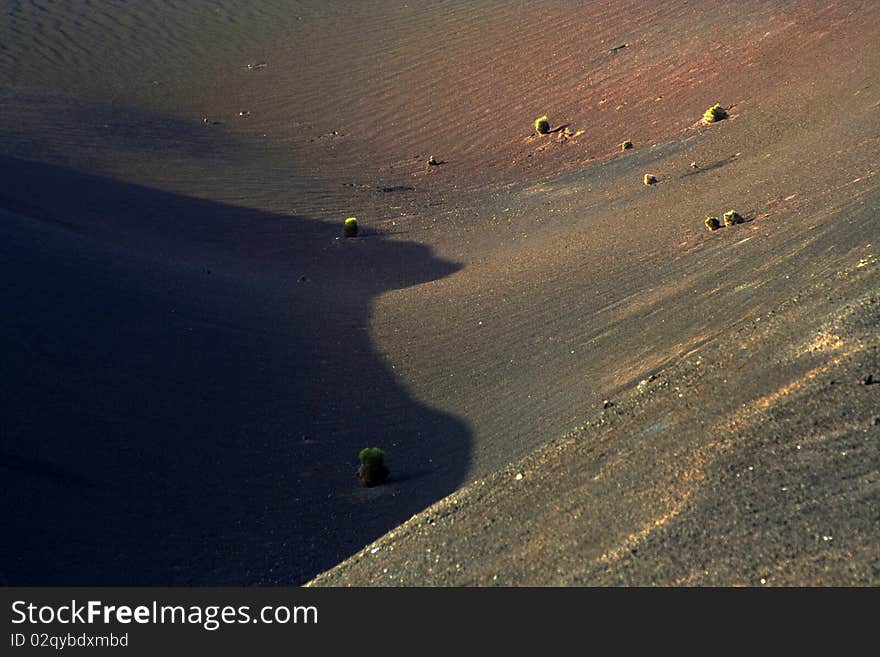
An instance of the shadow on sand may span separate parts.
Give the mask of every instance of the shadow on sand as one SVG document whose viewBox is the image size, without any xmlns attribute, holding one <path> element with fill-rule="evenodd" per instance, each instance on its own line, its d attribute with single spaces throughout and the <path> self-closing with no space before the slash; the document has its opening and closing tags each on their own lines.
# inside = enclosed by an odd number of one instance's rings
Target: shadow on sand
<svg viewBox="0 0 880 657">
<path fill-rule="evenodd" d="M 339 226 L 200 200 L 2 156 L 0 191 L 0 331 L 3 368 L 0 372 L 0 471 L 4 484 L 0 577 L 12 585 L 158 585 L 295 584 L 332 565 L 458 486 L 468 470 L 471 435 L 466 425 L 411 398 L 370 342 L 369 326 L 372 301 L 382 292 L 443 277 L 458 269 L 420 245 L 380 237 L 338 241 Z M 378 489 L 359 488 L 355 475 L 358 449 L 372 444 L 385 448 L 393 480 Z"/>
</svg>

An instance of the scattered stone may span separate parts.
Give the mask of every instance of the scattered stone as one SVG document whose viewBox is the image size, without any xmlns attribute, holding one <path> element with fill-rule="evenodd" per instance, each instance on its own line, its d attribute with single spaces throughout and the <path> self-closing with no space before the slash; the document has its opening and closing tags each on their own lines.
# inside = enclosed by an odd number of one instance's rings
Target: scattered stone
<svg viewBox="0 0 880 657">
<path fill-rule="evenodd" d="M 650 186 L 657 183 L 657 177 L 651 174 L 645 174 L 644 178 L 644 182 L 645 186 Z"/>
<path fill-rule="evenodd" d="M 868 386 L 876 383 L 880 383 L 880 381 L 876 380 L 873 376 L 873 374 L 869 374 L 859 379 L 859 384 L 862 385 Z"/>
<path fill-rule="evenodd" d="M 267 67 L 267 63 L 265 62 L 260 62 L 256 63 L 251 63 L 247 64 L 247 69 L 249 70 L 253 70 L 262 69 Z"/>
<path fill-rule="evenodd" d="M 604 400 L 603 403 L 603 409 L 608 409 L 614 406 L 613 402 L 609 400 Z"/>
<path fill-rule="evenodd" d="M 709 231 L 714 231 L 722 227 L 717 217 L 711 216 L 707 216 L 704 223 Z"/>
<path fill-rule="evenodd" d="M 251 112 L 247 110 L 241 110 L 238 114 L 238 116 L 243 118 L 247 118 L 250 116 Z"/>
<path fill-rule="evenodd" d="M 621 150 L 623 151 L 628 150 L 633 148 L 633 144 L 632 141 L 627 139 L 621 143 Z"/>
<path fill-rule="evenodd" d="M 427 165 L 430 166 L 435 166 L 439 164 L 433 155 L 430 155 L 427 161 Z"/>
<path fill-rule="evenodd" d="M 522 472 L 518 472 L 515 477 L 515 480 L 519 481 L 523 479 L 524 476 Z"/>
<path fill-rule="evenodd" d="M 696 161 L 692 161 L 689 166 L 693 169 L 697 169 L 698 167 L 698 165 Z"/>
</svg>

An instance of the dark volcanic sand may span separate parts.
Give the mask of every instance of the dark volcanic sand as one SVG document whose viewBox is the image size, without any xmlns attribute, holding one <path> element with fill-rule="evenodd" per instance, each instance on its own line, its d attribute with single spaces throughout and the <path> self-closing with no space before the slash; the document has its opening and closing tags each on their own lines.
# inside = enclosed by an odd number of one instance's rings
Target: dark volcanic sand
<svg viewBox="0 0 880 657">
<path fill-rule="evenodd" d="M 820 280 L 766 313 L 729 329 L 726 335 L 620 393 L 568 435 L 432 506 L 310 584 L 322 586 L 361 585 L 734 585 L 833 586 L 876 585 L 880 576 L 880 410 L 878 384 L 864 385 L 865 375 L 880 370 L 880 262 L 873 257 Z"/>
<path fill-rule="evenodd" d="M 447 2 L 392 7 L 385 3 L 220 3 L 209 13 L 188 3 L 149 3 L 103 12 L 74 3 L 44 11 L 18 6 L 0 28 L 0 202 L 3 286 L 0 464 L 4 471 L 2 574 L 13 584 L 242 584 L 303 582 L 468 482 L 465 516 L 443 540 L 409 529 L 388 571 L 408 583 L 568 582 L 753 582 L 761 563 L 782 564 L 780 583 L 877 582 L 876 429 L 868 425 L 879 385 L 824 397 L 810 386 L 796 392 L 809 402 L 772 410 L 750 453 L 736 430 L 708 431 L 816 366 L 862 376 L 835 352 L 819 350 L 808 363 L 793 351 L 876 287 L 871 263 L 845 279 L 833 276 L 875 258 L 878 235 L 878 7 L 860 2 L 616 3 Z M 864 423 L 873 443 L 859 444 L 865 471 L 844 463 L 850 497 L 833 497 L 837 463 L 831 452 L 811 452 L 820 494 L 793 509 L 769 496 L 775 477 L 742 491 L 712 468 L 728 459 L 778 452 L 798 483 L 809 479 L 786 449 L 813 425 L 852 441 Z M 671 401 L 612 407 L 610 428 L 580 432 L 560 462 L 511 483 L 509 464 L 526 458 L 597 415 L 604 399 L 624 398 L 646 375 L 663 373 L 695 388 L 689 411 Z M 385 448 L 394 479 L 370 491 L 356 486 L 356 450 L 375 443 Z M 849 543 L 819 538 L 822 549 L 844 545 L 822 564 L 800 529 L 818 532 L 830 513 L 850 532 Z M 337 583 L 389 582 L 377 565 L 360 558 L 325 580 Z M 747 502 L 766 514 L 729 532 L 705 519 Z M 580 136 L 530 137 L 531 122 L 543 113 Z M 702 220 L 734 207 L 747 223 L 708 234 Z M 848 323 L 840 330 L 865 347 L 848 354 L 869 368 L 876 343 Z M 737 379 L 722 368 L 684 372 L 703 349 L 718 364 L 737 358 Z M 464 572 L 420 562 L 432 540 L 456 544 L 441 557 Z M 757 347 L 749 323 L 775 309 L 775 334 Z M 730 119 L 706 128 L 696 122 L 715 101 L 730 107 Z M 624 568 L 626 552 L 657 539 L 655 558 Z M 344 216 L 359 216 L 364 238 L 336 241 Z M 604 490 L 590 482 L 607 458 L 623 465 Z M 503 538 L 480 499 L 488 489 L 508 529 Z M 699 525 L 705 541 L 647 530 L 662 519 L 665 533 Z M 813 315 L 783 302 L 812 289 Z M 644 173 L 657 175 L 659 185 L 643 187 Z M 444 164 L 426 169 L 430 153 Z"/>
</svg>

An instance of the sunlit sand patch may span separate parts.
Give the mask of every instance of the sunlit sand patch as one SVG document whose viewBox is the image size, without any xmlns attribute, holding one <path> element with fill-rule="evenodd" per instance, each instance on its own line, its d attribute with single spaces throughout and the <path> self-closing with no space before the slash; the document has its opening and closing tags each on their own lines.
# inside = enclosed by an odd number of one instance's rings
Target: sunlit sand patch
<svg viewBox="0 0 880 657">
<path fill-rule="evenodd" d="M 766 410 L 802 390 L 812 381 L 827 373 L 858 350 L 858 346 L 848 347 L 840 336 L 829 331 L 822 331 L 799 350 L 800 354 L 816 352 L 834 352 L 835 356 L 823 364 L 788 382 L 769 393 L 756 399 L 730 415 L 716 426 L 710 433 L 730 436 L 733 432 L 739 432 L 762 416 Z M 604 563 L 610 563 L 623 557 L 654 531 L 663 528 L 682 513 L 704 479 L 707 466 L 723 451 L 734 444 L 729 438 L 716 441 L 695 452 L 691 466 L 681 475 L 680 484 L 668 492 L 661 500 L 659 513 L 630 534 L 617 546 L 604 552 L 598 560 Z M 693 580 L 700 573 L 690 573 L 681 582 Z M 608 464 L 613 468 L 617 463 Z"/>
<path fill-rule="evenodd" d="M 526 196 L 531 196 L 537 194 L 551 192 L 554 188 L 543 184 L 539 184 L 525 189 L 521 193 L 521 195 Z"/>
<path fill-rule="evenodd" d="M 635 532 L 625 538 L 622 544 L 604 553 L 599 557 L 599 561 L 603 563 L 609 563 L 617 560 L 632 550 L 635 546 L 652 532 L 659 528 L 663 527 L 680 514 L 685 504 L 692 494 L 688 491 L 678 500 L 664 513 Z"/>
<path fill-rule="evenodd" d="M 829 360 L 781 386 L 774 391 L 756 399 L 731 416 L 721 425 L 722 430 L 732 431 L 741 429 L 743 424 L 752 420 L 765 410 L 806 387 L 810 382 L 819 377 L 826 374 L 841 363 L 846 358 L 853 355 L 859 350 L 858 346 L 852 346 L 846 349 L 842 341 L 832 334 L 818 338 L 820 344 L 827 342 L 831 350 L 835 351 L 837 355 Z M 836 346 L 839 340 L 840 345 Z"/>
<path fill-rule="evenodd" d="M 602 319 L 603 322 L 609 323 L 622 321 L 636 314 L 646 314 L 651 307 L 662 307 L 662 302 L 676 295 L 684 293 L 700 278 L 701 274 L 692 274 L 678 281 L 677 284 L 660 287 L 647 291 L 641 290 L 627 296 L 604 307 L 595 313 L 596 316 L 620 308 L 619 312 Z"/>
<path fill-rule="evenodd" d="M 613 385 L 623 385 L 648 373 L 656 372 L 661 370 L 663 366 L 667 364 L 670 358 L 669 354 L 663 353 L 659 354 L 655 353 L 643 352 L 632 356 L 633 365 L 617 373 L 609 382 Z M 670 351 L 674 354 L 681 345 L 677 345 Z"/>
<path fill-rule="evenodd" d="M 844 342 L 839 335 L 826 331 L 820 331 L 818 335 L 801 349 L 798 352 L 799 355 L 810 353 L 839 350 L 844 347 Z"/>
<path fill-rule="evenodd" d="M 658 512 L 622 540 L 619 545 L 605 551 L 597 560 L 602 563 L 610 563 L 623 557 L 653 532 L 662 529 L 685 511 L 689 501 L 705 479 L 705 472 L 707 468 L 729 444 L 715 442 L 702 446 L 691 455 L 689 467 L 681 473 L 673 486 L 660 500 Z"/>
<path fill-rule="evenodd" d="M 768 282 L 767 278 L 762 280 L 758 280 L 752 281 L 738 285 L 734 289 L 735 292 L 739 292 L 750 289 L 755 289 L 764 285 Z"/>
<path fill-rule="evenodd" d="M 724 451 L 735 445 L 735 436 L 759 420 L 772 407 L 804 390 L 810 383 L 827 374 L 861 349 L 857 343 L 849 345 L 837 334 L 824 329 L 797 350 L 799 355 L 818 352 L 835 354 L 822 364 L 787 382 L 770 392 L 753 400 L 730 414 L 708 431 L 708 435 L 719 435 L 723 437 L 693 452 L 686 470 L 661 498 L 654 515 L 629 534 L 617 545 L 603 553 L 598 560 L 603 563 L 611 563 L 624 557 L 653 532 L 664 528 L 685 512 L 689 501 L 697 494 L 705 478 L 708 466 Z M 677 583 L 682 584 L 700 578 L 701 572 L 691 572 L 679 579 Z M 619 460 L 606 465 L 596 478 L 617 467 L 623 467 L 623 462 Z M 825 440 L 832 436 L 822 434 L 811 439 L 818 441 Z"/>
<path fill-rule="evenodd" d="M 805 387 L 807 383 L 830 370 L 831 363 L 814 368 L 814 369 L 807 372 L 800 378 L 792 381 L 780 387 L 776 390 L 754 401 L 751 406 L 752 413 L 746 413 L 747 416 L 754 415 L 754 411 L 766 409 L 777 403 L 782 399 L 789 396 Z"/>
</svg>

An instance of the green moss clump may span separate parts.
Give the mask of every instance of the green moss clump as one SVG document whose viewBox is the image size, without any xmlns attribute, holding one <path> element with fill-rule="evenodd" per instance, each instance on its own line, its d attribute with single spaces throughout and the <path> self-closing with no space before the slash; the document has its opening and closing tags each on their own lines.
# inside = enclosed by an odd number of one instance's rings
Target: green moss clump
<svg viewBox="0 0 880 657">
<path fill-rule="evenodd" d="M 644 179 L 644 183 L 646 186 L 650 186 L 656 183 L 657 179 L 654 175 L 650 174 L 645 174 Z"/>
<path fill-rule="evenodd" d="M 626 140 L 621 143 L 621 150 L 624 151 L 633 148 L 633 144 L 631 140 Z"/>
<path fill-rule="evenodd" d="M 728 118 L 728 111 L 717 103 L 705 111 L 701 122 L 706 125 Z"/>
<path fill-rule="evenodd" d="M 364 486 L 370 487 L 378 485 L 385 481 L 389 475 L 389 471 L 384 462 L 384 452 L 379 448 L 375 447 L 363 448 L 359 453 L 360 466 L 358 472 L 358 476 Z"/>
<path fill-rule="evenodd" d="M 549 121 L 546 115 L 535 120 L 535 131 L 539 134 L 548 134 L 550 131 L 550 126 Z"/>
<path fill-rule="evenodd" d="M 709 231 L 714 231 L 722 227 L 717 217 L 711 216 L 707 216 L 704 223 Z"/>
<path fill-rule="evenodd" d="M 365 463 L 384 462 L 384 451 L 376 447 L 363 448 L 359 453 L 359 461 L 363 464 Z"/>
<path fill-rule="evenodd" d="M 358 234 L 358 223 L 356 217 L 350 217 L 345 219 L 343 227 L 343 237 L 356 237 Z"/>
<path fill-rule="evenodd" d="M 743 223 L 743 217 L 739 213 L 734 210 L 730 210 L 724 213 L 723 217 L 725 226 L 731 226 L 737 224 Z"/>
</svg>

